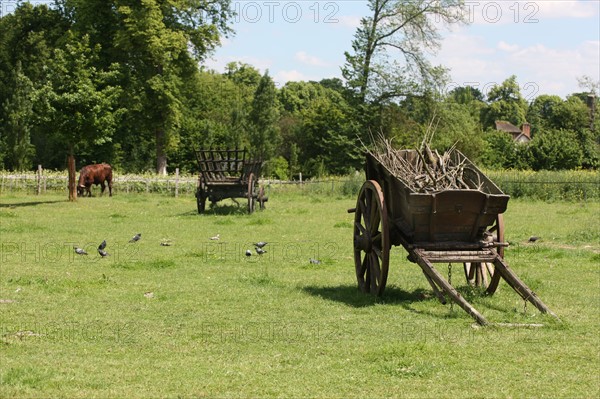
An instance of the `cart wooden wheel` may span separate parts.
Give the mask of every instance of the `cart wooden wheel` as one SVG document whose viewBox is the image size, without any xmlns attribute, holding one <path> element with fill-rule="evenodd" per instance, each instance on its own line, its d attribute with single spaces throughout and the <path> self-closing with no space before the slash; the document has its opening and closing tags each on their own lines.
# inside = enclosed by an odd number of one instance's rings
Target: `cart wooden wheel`
<svg viewBox="0 0 600 399">
<path fill-rule="evenodd" d="M 258 200 L 260 208 L 260 210 L 264 210 L 265 208 L 265 194 L 264 187 L 261 186 L 259 190 L 258 196 Z"/>
<path fill-rule="evenodd" d="M 247 197 L 248 201 L 248 212 L 249 214 L 253 213 L 254 209 L 254 190 L 255 180 L 254 175 L 255 174 L 251 173 L 248 177 Z"/>
<path fill-rule="evenodd" d="M 500 276 L 495 272 L 493 263 L 477 262 L 475 263 L 464 263 L 464 269 L 467 282 L 473 286 L 478 287 L 485 288 L 488 294 L 492 294 L 496 291 L 499 281 Z M 494 224 L 488 231 L 489 233 L 493 234 L 495 241 L 504 242 L 504 229 L 503 216 L 499 213 Z M 499 247 L 497 251 L 500 256 L 504 258 L 504 247 Z"/>
<path fill-rule="evenodd" d="M 206 202 L 205 189 L 204 184 L 202 178 L 200 178 L 198 188 L 196 193 L 197 205 L 198 213 L 200 214 L 204 213 L 205 209 Z"/>
<path fill-rule="evenodd" d="M 384 197 L 380 186 L 375 180 L 369 180 L 364 183 L 359 193 L 355 211 L 354 232 L 354 254 L 356 274 L 359 288 L 364 292 L 381 296 L 385 288 L 388 273 L 390 248 L 388 218 Z"/>
</svg>

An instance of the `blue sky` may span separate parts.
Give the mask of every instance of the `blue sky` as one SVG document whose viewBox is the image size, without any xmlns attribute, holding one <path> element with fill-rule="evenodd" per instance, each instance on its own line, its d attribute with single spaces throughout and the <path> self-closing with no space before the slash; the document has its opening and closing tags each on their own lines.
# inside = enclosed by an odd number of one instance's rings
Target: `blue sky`
<svg viewBox="0 0 600 399">
<path fill-rule="evenodd" d="M 442 27 L 444 38 L 440 52 L 431 56 L 431 62 L 451 68 L 452 82 L 448 88 L 468 84 L 479 87 L 484 93 L 494 84 L 500 83 L 511 75 L 516 75 L 523 95 L 530 100 L 541 94 L 556 94 L 562 97 L 581 90 L 577 83 L 577 76 L 588 75 L 600 82 L 600 0 L 487 1 L 481 0 L 467 1 L 472 24 L 448 30 Z M 344 51 L 351 51 L 351 42 L 361 17 L 370 14 L 366 2 L 361 0 L 329 1 L 240 0 L 232 3 L 238 14 L 231 26 L 237 34 L 224 40 L 221 47 L 206 61 L 205 66 L 222 72 L 226 64 L 232 61 L 242 61 L 257 67 L 263 73 L 267 68 L 279 87 L 291 80 L 318 80 L 331 77 L 341 77 L 340 67 L 344 62 Z"/>
</svg>

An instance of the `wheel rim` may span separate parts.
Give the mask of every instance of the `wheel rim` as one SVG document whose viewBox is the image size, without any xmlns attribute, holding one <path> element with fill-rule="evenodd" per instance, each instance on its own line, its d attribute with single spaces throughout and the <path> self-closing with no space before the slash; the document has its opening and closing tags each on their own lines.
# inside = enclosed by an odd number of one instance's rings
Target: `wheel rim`
<svg viewBox="0 0 600 399">
<path fill-rule="evenodd" d="M 248 211 L 249 213 L 253 213 L 254 209 L 254 199 L 253 195 L 254 189 L 254 177 L 253 173 L 251 173 L 248 178 L 247 196 L 248 202 Z"/>
<path fill-rule="evenodd" d="M 355 268 L 359 289 L 364 292 L 381 296 L 385 288 L 389 265 L 389 251 L 390 247 L 387 211 L 383 194 L 381 188 L 377 182 L 371 180 L 364 183 L 359 194 L 356 207 L 354 226 L 354 248 Z"/>
<path fill-rule="evenodd" d="M 500 276 L 496 273 L 493 263 L 479 262 L 472 263 L 464 263 L 465 276 L 468 283 L 472 286 L 485 289 L 490 295 L 496 291 L 499 281 Z M 494 224 L 488 229 L 488 233 L 494 234 L 494 241 L 500 242 L 504 242 L 504 226 L 502 214 L 499 214 L 496 219 Z M 498 247 L 497 251 L 500 256 L 504 258 L 504 247 Z"/>
</svg>

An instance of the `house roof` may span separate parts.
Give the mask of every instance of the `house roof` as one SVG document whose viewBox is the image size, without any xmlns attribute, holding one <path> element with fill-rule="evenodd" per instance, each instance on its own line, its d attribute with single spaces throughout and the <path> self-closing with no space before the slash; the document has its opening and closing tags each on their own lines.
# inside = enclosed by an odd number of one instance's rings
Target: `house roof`
<svg viewBox="0 0 600 399">
<path fill-rule="evenodd" d="M 510 133 L 516 133 L 520 134 L 521 133 L 521 129 L 515 126 L 509 122 L 503 121 L 495 121 L 496 129 L 496 130 L 505 132 Z"/>
</svg>

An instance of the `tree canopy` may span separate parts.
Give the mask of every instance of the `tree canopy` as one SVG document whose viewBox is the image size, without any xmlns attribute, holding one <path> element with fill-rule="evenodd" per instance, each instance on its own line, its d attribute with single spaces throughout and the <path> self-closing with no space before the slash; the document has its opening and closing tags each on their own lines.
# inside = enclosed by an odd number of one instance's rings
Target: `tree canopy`
<svg viewBox="0 0 600 399">
<path fill-rule="evenodd" d="M 54 6 L 20 3 L 12 13 L 0 17 L 0 168 L 15 170 L 32 169 L 38 163 L 55 170 L 78 165 L 108 161 L 117 170 L 130 172 L 149 171 L 164 173 L 175 168 L 191 172 L 197 171 L 194 150 L 201 147 L 246 148 L 266 162 L 265 175 L 285 178 L 348 173 L 362 167 L 361 143 L 368 143 L 371 136 L 383 134 L 399 147 L 417 147 L 427 131 L 432 132 L 432 145 L 444 151 L 454 145 L 471 159 L 488 167 L 542 169 L 599 167 L 600 117 L 595 105 L 599 85 L 589 77 L 580 78 L 579 91 L 565 98 L 542 94 L 528 102 L 522 95 L 517 76 L 511 76 L 485 93 L 469 86 L 444 89 L 448 71 L 442 66 L 431 65 L 426 54 L 435 52 L 441 43 L 440 23 L 451 25 L 467 23 L 466 6 L 462 0 L 369 0 L 369 14 L 363 17 L 341 67 L 342 78 L 330 78 L 319 81 L 290 81 L 279 87 L 268 73 L 242 61 L 230 62 L 222 73 L 207 68 L 202 64 L 223 38 L 231 34 L 231 0 L 57 0 Z M 530 124 L 532 141 L 528 144 L 515 143 L 509 134 L 495 131 L 495 121 L 507 121 L 520 128 L 525 122 Z"/>
</svg>

